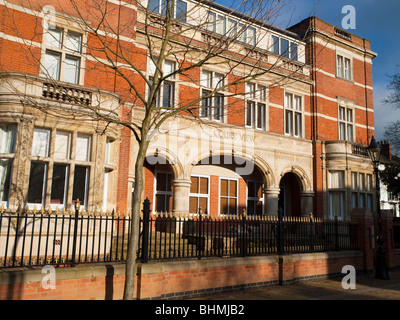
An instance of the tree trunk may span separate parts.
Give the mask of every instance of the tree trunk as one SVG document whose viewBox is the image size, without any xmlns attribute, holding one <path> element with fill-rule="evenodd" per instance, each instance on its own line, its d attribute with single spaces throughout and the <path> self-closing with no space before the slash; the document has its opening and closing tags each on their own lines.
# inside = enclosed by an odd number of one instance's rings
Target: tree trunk
<svg viewBox="0 0 400 320">
<path fill-rule="evenodd" d="M 132 218 L 131 233 L 128 248 L 125 277 L 124 300 L 131 300 L 133 299 L 136 270 L 136 263 L 139 235 L 140 211 L 141 199 L 143 188 L 144 179 L 143 178 L 143 171 L 144 163 L 148 146 L 146 139 L 141 139 L 137 158 L 135 166 L 135 186 L 133 199 Z"/>
</svg>

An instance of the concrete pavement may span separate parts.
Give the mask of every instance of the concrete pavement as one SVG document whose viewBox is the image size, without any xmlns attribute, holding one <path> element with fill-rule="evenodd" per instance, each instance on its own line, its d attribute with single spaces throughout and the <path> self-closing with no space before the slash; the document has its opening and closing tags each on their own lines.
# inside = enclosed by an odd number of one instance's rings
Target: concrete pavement
<svg viewBox="0 0 400 320">
<path fill-rule="evenodd" d="M 375 279 L 373 274 L 356 274 L 356 289 L 343 289 L 342 284 L 342 280 L 345 275 L 327 279 L 313 280 L 280 286 L 276 285 L 250 289 L 246 289 L 222 293 L 211 294 L 194 300 L 400 300 L 400 270 L 389 271 L 390 280 L 383 280 Z"/>
</svg>

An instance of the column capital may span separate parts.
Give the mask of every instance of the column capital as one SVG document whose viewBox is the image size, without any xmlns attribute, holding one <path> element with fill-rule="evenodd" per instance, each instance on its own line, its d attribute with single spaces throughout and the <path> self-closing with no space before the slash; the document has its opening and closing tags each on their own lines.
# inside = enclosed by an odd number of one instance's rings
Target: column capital
<svg viewBox="0 0 400 320">
<path fill-rule="evenodd" d="M 302 191 L 301 194 L 302 197 L 313 197 L 315 196 L 315 192 L 310 190 L 305 190 L 307 191 Z"/>
<path fill-rule="evenodd" d="M 175 187 L 183 187 L 190 188 L 191 184 L 191 180 L 181 179 L 173 179 L 172 181 L 172 185 Z"/>
<path fill-rule="evenodd" d="M 280 193 L 280 188 L 268 187 L 264 187 L 264 194 L 267 195 L 279 195 Z"/>
</svg>

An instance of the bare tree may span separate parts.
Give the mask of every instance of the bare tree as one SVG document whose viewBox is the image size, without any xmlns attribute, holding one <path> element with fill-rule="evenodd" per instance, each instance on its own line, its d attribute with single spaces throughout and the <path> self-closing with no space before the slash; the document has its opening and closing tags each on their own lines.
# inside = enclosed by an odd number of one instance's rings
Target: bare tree
<svg viewBox="0 0 400 320">
<path fill-rule="evenodd" d="M 280 86 L 296 81 L 304 75 L 298 73 L 303 64 L 268 53 L 271 43 L 267 39 L 267 30 L 287 4 L 283 0 L 242 0 L 233 2 L 228 9 L 208 0 L 196 0 L 183 3 L 179 0 L 126 2 L 114 1 L 71 0 L 67 3 L 53 2 L 54 11 L 72 19 L 88 36 L 82 52 L 88 62 L 84 72 L 98 75 L 97 88 L 114 91 L 121 96 L 121 105 L 114 109 L 103 108 L 104 100 L 89 104 L 76 100 L 68 108 L 65 103 L 58 106 L 46 106 L 19 91 L 24 104 L 54 116 L 77 120 L 101 122 L 104 130 L 112 124 L 127 128 L 136 140 L 138 149 L 134 168 L 135 184 L 132 211 L 133 220 L 126 265 L 126 277 L 124 299 L 132 299 L 133 295 L 139 230 L 139 217 L 144 183 L 143 170 L 152 135 L 168 120 L 178 117 L 185 117 L 199 123 L 205 121 L 201 115 L 202 101 L 213 97 L 221 91 L 231 97 L 243 98 L 246 94 L 245 83 L 268 76 L 270 86 Z M 26 8 L 29 2 L 29 12 L 37 13 L 37 31 L 29 39 L 18 28 L 19 24 L 15 21 L 16 31 L 25 40 L 20 51 L 31 58 L 43 75 L 56 86 L 53 75 L 46 67 L 32 42 L 40 41 L 40 35 L 51 37 L 52 20 L 43 9 L 44 1 L 23 1 L 19 5 Z M 198 70 L 202 68 L 212 69 L 217 67 L 226 71 L 220 81 L 203 95 L 194 95 L 184 99 L 170 96 L 161 101 L 160 92 L 168 89 L 168 85 L 172 80 L 199 86 L 201 81 Z M 221 34 L 216 30 L 227 16 L 234 17 L 234 21 L 227 23 L 225 32 Z M 223 114 L 243 113 L 243 109 L 231 108 L 225 105 Z M 211 13 L 214 7 L 219 10 L 220 15 Z M 39 24 L 44 22 L 48 25 L 42 30 Z M 171 62 L 171 68 L 165 68 L 166 62 Z M 148 60 L 151 67 L 151 75 L 147 67 Z M 264 49 L 260 49 L 260 43 L 264 43 Z M 139 111 L 133 117 L 134 109 Z M 10 11 L 15 7 L 10 5 Z"/>
</svg>

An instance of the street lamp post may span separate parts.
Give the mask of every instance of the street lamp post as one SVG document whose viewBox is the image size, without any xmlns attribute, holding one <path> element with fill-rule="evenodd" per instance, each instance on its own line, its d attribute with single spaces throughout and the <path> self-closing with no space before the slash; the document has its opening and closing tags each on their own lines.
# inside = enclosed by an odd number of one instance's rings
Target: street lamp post
<svg viewBox="0 0 400 320">
<path fill-rule="evenodd" d="M 375 278 L 385 280 L 389 280 L 388 270 L 386 264 L 386 251 L 384 247 L 384 242 L 382 232 L 381 210 L 380 205 L 380 188 L 379 171 L 378 167 L 380 163 L 380 157 L 381 149 L 373 136 L 370 143 L 368 147 L 368 153 L 370 158 L 371 158 L 374 169 L 375 178 L 376 182 L 376 200 L 377 205 L 376 205 L 378 221 L 378 235 L 377 239 L 378 247 L 376 254 L 375 267 Z"/>
</svg>

